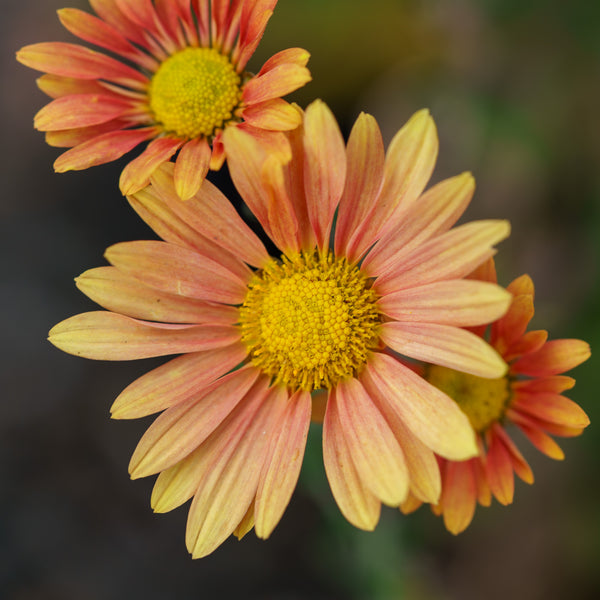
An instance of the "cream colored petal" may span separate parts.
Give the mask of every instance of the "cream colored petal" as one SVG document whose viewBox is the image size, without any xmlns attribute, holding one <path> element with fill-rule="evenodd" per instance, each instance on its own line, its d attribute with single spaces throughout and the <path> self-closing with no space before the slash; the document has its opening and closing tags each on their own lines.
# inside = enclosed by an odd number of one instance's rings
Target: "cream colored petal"
<svg viewBox="0 0 600 600">
<path fill-rule="evenodd" d="M 197 193 L 208 172 L 212 152 L 207 140 L 204 138 L 196 138 L 189 141 L 183 145 L 177 157 L 174 170 L 174 180 L 176 192 L 183 201 L 188 200 Z"/>
</svg>

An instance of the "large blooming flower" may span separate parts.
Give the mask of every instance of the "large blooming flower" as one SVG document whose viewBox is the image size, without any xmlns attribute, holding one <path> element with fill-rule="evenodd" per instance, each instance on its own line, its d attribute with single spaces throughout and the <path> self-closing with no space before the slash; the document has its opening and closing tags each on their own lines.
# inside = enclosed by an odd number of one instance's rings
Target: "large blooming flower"
<svg viewBox="0 0 600 600">
<path fill-rule="evenodd" d="M 488 323 L 505 313 L 511 296 L 497 285 L 463 278 L 494 252 L 492 245 L 509 235 L 506 221 L 473 222 L 451 229 L 473 194 L 473 178 L 467 173 L 441 182 L 423 194 L 438 152 L 435 125 L 426 110 L 418 113 L 397 133 L 385 155 L 379 129 L 373 117 L 361 114 L 353 129 L 346 149 L 333 115 L 320 101 L 307 108 L 303 123 L 277 151 L 267 150 L 248 134 L 235 128 L 225 131 L 231 173 L 238 190 L 282 255 L 273 259 L 224 197 L 208 180 L 188 203 L 178 202 L 171 165 L 163 165 L 151 177 L 151 186 L 128 198 L 133 207 L 164 241 L 138 241 L 113 245 L 105 254 L 112 266 L 87 271 L 78 280 L 79 289 L 108 310 L 70 317 L 51 330 L 50 341 L 67 352 L 95 359 L 123 360 L 179 353 L 183 354 L 135 381 L 119 396 L 112 409 L 115 418 L 135 418 L 164 410 L 142 438 L 129 464 L 133 478 L 159 473 L 151 501 L 155 511 L 169 511 L 193 497 L 187 527 L 187 545 L 195 558 L 209 553 L 233 532 L 240 536 L 254 525 L 258 537 L 267 537 L 280 519 L 296 484 L 311 416 L 311 392 L 326 393 L 323 439 L 325 467 L 334 497 L 346 518 L 360 529 L 375 528 L 382 503 L 398 507 L 410 492 L 423 501 L 438 502 L 442 482 L 434 453 L 458 461 L 476 455 L 475 436 L 465 415 L 451 399 L 400 362 L 398 354 L 487 377 L 502 377 L 507 366 L 485 341 L 462 327 Z"/>
<path fill-rule="evenodd" d="M 59 10 L 59 19 L 71 33 L 125 60 L 120 60 L 79 45 L 67 43 L 40 43 L 25 47 L 17 53 L 18 60 L 27 66 L 48 73 L 38 79 L 39 87 L 54 100 L 36 113 L 35 128 L 46 132 L 46 141 L 53 146 L 71 148 L 59 156 L 54 165 L 56 172 L 83 169 L 115 160 L 142 143 L 151 140 L 142 154 L 127 165 L 121 176 L 120 187 L 124 194 L 135 193 L 146 185 L 152 172 L 178 152 L 174 178 L 178 195 L 186 200 L 197 192 L 209 168 L 216 170 L 222 166 L 227 152 L 221 133 L 229 126 L 241 127 L 261 138 L 273 137 L 274 133 L 296 128 L 300 122 L 298 112 L 280 97 L 304 85 L 311 78 L 306 66 L 309 55 L 304 49 L 294 48 L 277 53 L 265 63 L 256 77 L 243 71 L 258 44 L 278 0 L 89 0 L 98 17 L 76 9 Z"/>
<path fill-rule="evenodd" d="M 574 386 L 575 379 L 561 374 L 579 365 L 590 357 L 590 345 L 578 339 L 562 339 L 547 341 L 548 333 L 543 330 L 526 331 L 534 312 L 534 286 L 529 276 L 523 275 L 512 282 L 507 288 L 514 296 L 507 314 L 490 326 L 490 342 L 510 365 L 506 376 L 496 379 L 485 379 L 436 365 L 426 367 L 424 373 L 428 380 L 454 398 L 468 417 L 478 437 L 479 456 L 460 462 L 440 459 L 443 486 L 440 502 L 432 508 L 436 514 L 442 514 L 446 528 L 456 534 L 464 530 L 472 521 L 477 503 L 489 507 L 493 495 L 503 505 L 511 504 L 514 494 L 514 472 L 526 483 L 533 484 L 533 474 L 530 467 L 510 437 L 507 429 L 511 424 L 519 428 L 536 448 L 551 458 L 562 460 L 565 454 L 550 435 L 568 437 L 580 435 L 590 420 L 578 405 L 560 394 Z M 473 276 L 491 282 L 496 282 L 495 268 L 492 260 L 478 271 Z M 409 498 L 403 509 L 409 513 L 421 504 L 416 498 Z M 485 327 L 478 331 L 484 336 Z"/>
</svg>

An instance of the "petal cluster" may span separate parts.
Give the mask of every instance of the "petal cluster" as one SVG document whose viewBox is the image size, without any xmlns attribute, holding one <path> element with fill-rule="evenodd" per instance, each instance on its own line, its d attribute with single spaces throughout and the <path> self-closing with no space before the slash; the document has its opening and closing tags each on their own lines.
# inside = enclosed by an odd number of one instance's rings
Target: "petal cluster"
<svg viewBox="0 0 600 600">
<path fill-rule="evenodd" d="M 55 42 L 34 44 L 23 48 L 17 53 L 17 59 L 27 66 L 45 73 L 38 81 L 39 88 L 54 99 L 37 113 L 34 123 L 36 128 L 45 132 L 47 144 L 69 149 L 59 156 L 54 165 L 56 172 L 79 170 L 116 160 L 144 142 L 150 142 L 141 155 L 128 164 L 121 175 L 120 187 L 123 194 L 132 194 L 146 186 L 153 171 L 176 155 L 175 185 L 179 196 L 186 200 L 197 192 L 209 168 L 219 169 L 226 157 L 227 150 L 222 141 L 222 129 L 215 130 L 214 135 L 185 139 L 166 129 L 156 119 L 150 107 L 149 93 L 152 76 L 169 57 L 187 48 L 213 48 L 225 57 L 242 77 L 241 100 L 228 126 L 242 127 L 252 134 L 267 139 L 297 126 L 300 120 L 296 110 L 281 98 L 310 81 L 310 75 L 306 67 L 309 55 L 304 49 L 293 48 L 280 52 L 269 59 L 255 77 L 243 71 L 257 46 L 278 0 L 89 0 L 96 15 L 76 9 L 61 9 L 58 14 L 63 26 L 76 36 L 111 55 L 78 44 Z"/>
<path fill-rule="evenodd" d="M 477 455 L 476 438 L 467 418 L 450 398 L 419 376 L 407 363 L 408 359 L 424 360 L 486 377 L 502 377 L 508 368 L 499 354 L 477 335 L 463 328 L 483 325 L 503 316 L 512 296 L 494 283 L 464 279 L 475 267 L 495 253 L 494 245 L 510 233 L 505 221 L 480 221 L 452 228 L 472 198 L 473 178 L 465 173 L 424 191 L 435 164 L 438 145 L 434 122 L 426 111 L 419 112 L 395 135 L 386 155 L 375 119 L 363 113 L 356 122 L 346 146 L 330 109 L 316 101 L 301 115 L 302 125 L 268 147 L 240 128 L 228 128 L 223 135 L 232 177 L 243 199 L 283 256 L 331 252 L 360 267 L 372 281 L 382 319 L 379 347 L 372 349 L 362 370 L 327 389 L 323 428 L 324 464 L 334 497 L 344 516 L 358 528 L 373 529 L 378 521 L 381 503 L 399 507 L 410 495 L 430 504 L 440 501 L 441 479 L 436 455 L 460 461 Z M 120 360 L 174 354 L 180 355 L 132 383 L 117 399 L 112 409 L 115 418 L 136 418 L 162 411 L 135 449 L 130 467 L 133 478 L 159 473 L 151 503 L 157 512 L 170 510 L 192 498 L 186 541 L 194 557 L 207 555 L 232 533 L 241 536 L 254 526 L 259 537 L 268 537 L 281 517 L 297 481 L 311 415 L 310 393 L 274 384 L 249 358 L 241 338 L 237 315 L 253 273 L 271 261 L 263 245 L 223 195 L 206 180 L 188 202 L 179 202 L 174 165 L 165 163 L 150 175 L 151 186 L 128 197 L 132 206 L 162 240 L 129 242 L 110 247 L 105 255 L 111 266 L 89 270 L 76 281 L 81 290 L 107 310 L 69 318 L 50 331 L 50 340 L 64 351 L 94 359 Z"/>
</svg>

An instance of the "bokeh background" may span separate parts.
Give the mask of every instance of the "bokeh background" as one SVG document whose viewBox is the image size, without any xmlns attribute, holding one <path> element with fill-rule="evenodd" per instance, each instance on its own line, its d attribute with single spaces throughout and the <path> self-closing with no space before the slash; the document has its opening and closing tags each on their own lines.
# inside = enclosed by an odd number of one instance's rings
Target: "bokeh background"
<svg viewBox="0 0 600 600">
<path fill-rule="evenodd" d="M 533 487 L 517 481 L 515 505 L 480 509 L 471 527 L 457 538 L 445 532 L 441 521 L 424 508 L 409 518 L 387 508 L 375 533 L 355 531 L 340 515 L 329 492 L 322 465 L 318 427 L 312 433 L 300 485 L 283 520 L 269 541 L 263 543 L 250 534 L 241 542 L 231 539 L 208 558 L 192 562 L 184 547 L 186 508 L 155 517 L 148 506 L 153 478 L 131 482 L 126 474 L 129 455 L 149 422 L 112 422 L 107 411 L 114 398 L 130 381 L 156 364 L 151 361 L 107 364 L 77 359 L 59 352 L 45 340 L 48 329 L 61 319 L 94 307 L 75 288 L 72 277 L 103 263 L 103 249 L 114 242 L 151 236 L 120 196 L 116 184 L 123 161 L 81 173 L 53 174 L 51 166 L 57 154 L 32 127 L 32 115 L 47 101 L 34 85 L 36 74 L 15 62 L 13 53 L 24 44 L 52 40 L 73 41 L 54 15 L 65 0 L 0 0 L 1 161 L 0 232 L 0 353 L 0 597 L 15 600 L 81 600 L 239 598 L 283 600 L 322 599 L 408 600 L 591 599 L 600 597 L 600 449 L 598 392 L 600 372 L 593 358 L 574 372 L 578 382 L 571 395 L 589 414 L 593 423 L 582 437 L 560 442 L 568 457 L 562 463 L 551 461 L 523 442 L 522 448 L 537 477 Z M 479 185 L 467 218 L 509 218 L 514 226 L 511 238 L 500 246 L 499 271 L 502 284 L 527 271 L 537 284 L 535 327 L 550 329 L 551 337 L 581 337 L 600 347 L 600 113 L 600 2 L 580 0 L 281 0 L 251 66 L 257 70 L 274 51 L 297 45 L 310 50 L 314 81 L 293 98 L 303 105 L 320 96 L 335 110 L 345 136 L 361 109 L 376 116 L 387 141 L 416 109 L 429 106 L 438 125 L 441 148 L 434 181 L 470 169 Z M 88 9 L 84 0 L 71 0 L 68 5 Z M 226 187 L 226 173 L 211 179 Z"/>
</svg>

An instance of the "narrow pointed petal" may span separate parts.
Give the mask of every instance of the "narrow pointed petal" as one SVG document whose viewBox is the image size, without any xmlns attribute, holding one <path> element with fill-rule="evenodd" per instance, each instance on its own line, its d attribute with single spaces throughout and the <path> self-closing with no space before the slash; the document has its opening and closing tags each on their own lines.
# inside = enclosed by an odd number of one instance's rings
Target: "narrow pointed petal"
<svg viewBox="0 0 600 600">
<path fill-rule="evenodd" d="M 205 138 L 197 138 L 187 142 L 182 147 L 176 160 L 174 172 L 174 182 L 176 192 L 181 199 L 185 201 L 193 197 L 198 191 L 208 172 L 210 160 L 212 153 L 210 146 Z"/>
<path fill-rule="evenodd" d="M 516 409 L 543 420 L 573 428 L 584 428 L 588 426 L 590 422 L 589 418 L 580 406 L 571 400 L 563 396 L 549 393 L 540 393 L 530 394 L 520 393 L 514 401 L 512 406 Z"/>
<path fill-rule="evenodd" d="M 144 35 L 143 29 L 137 26 L 128 19 L 119 8 L 117 0 L 89 0 L 94 12 L 104 21 L 111 25 L 125 37 L 140 46 L 147 49 L 148 45 Z"/>
<path fill-rule="evenodd" d="M 55 172 L 65 172 L 71 170 L 81 170 L 116 160 L 137 146 L 155 135 L 155 131 L 151 129 L 137 129 L 135 130 L 123 130 L 109 132 L 95 137 L 76 146 L 60 155 L 54 163 Z"/>
<path fill-rule="evenodd" d="M 446 460 L 444 476 L 444 488 L 442 499 L 444 524 L 447 530 L 456 535 L 465 530 L 471 522 L 475 512 L 477 496 L 475 477 L 471 461 L 458 462 Z"/>
<path fill-rule="evenodd" d="M 227 346 L 239 341 L 239 332 L 235 327 L 199 325 L 194 326 L 182 325 L 166 325 L 141 321 L 106 311 L 98 311 L 79 314 L 57 324 L 49 333 L 49 341 L 63 351 L 74 355 L 97 360 L 129 360 L 206 350 Z"/>
<path fill-rule="evenodd" d="M 367 531 L 373 530 L 379 521 L 381 506 L 380 502 L 373 493 L 367 489 L 359 476 L 353 461 L 351 452 L 345 438 L 338 411 L 337 404 L 329 397 L 323 427 L 323 458 L 328 481 L 337 504 L 345 518 L 354 526 Z"/>
<path fill-rule="evenodd" d="M 531 393 L 544 392 L 558 394 L 573 388 L 575 384 L 575 379 L 571 377 L 560 375 L 542 377 L 533 379 L 517 380 L 512 383 L 512 389 L 516 392 L 527 392 Z"/>
<path fill-rule="evenodd" d="M 382 184 L 385 158 L 385 153 L 380 129 L 375 119 L 370 115 L 361 113 L 352 130 L 347 144 L 347 171 L 344 190 L 340 202 L 335 234 L 335 248 L 336 254 L 348 256 L 351 261 L 357 259 L 372 243 L 372 237 L 363 234 L 362 230 L 368 222 L 367 216 L 371 213 Z"/>
<path fill-rule="evenodd" d="M 395 351 L 406 356 L 429 363 L 436 364 L 486 378 L 500 378 L 506 373 L 508 367 L 497 351 L 481 338 L 466 330 L 446 325 L 439 325 L 431 323 L 419 323 L 392 322 L 381 325 L 381 340 Z"/>
<path fill-rule="evenodd" d="M 237 443 L 233 442 L 230 456 L 219 458 L 204 475 L 190 509 L 186 533 L 186 546 L 194 558 L 199 558 L 209 554 L 234 532 L 246 513 L 255 496 L 263 463 L 266 455 L 268 442 L 280 415 L 279 407 L 269 402 L 272 392 L 268 391 L 258 397 L 259 405 L 244 434 Z"/>
<path fill-rule="evenodd" d="M 432 283 L 419 287 L 411 288 L 384 296 L 379 302 L 380 309 L 389 316 L 402 322 L 425 322 L 465 327 L 489 323 L 498 319 L 507 311 L 512 299 L 511 293 L 494 284 L 468 280 L 452 280 Z"/>
<path fill-rule="evenodd" d="M 166 409 L 187 400 L 224 375 L 241 363 L 247 354 L 246 348 L 239 342 L 223 348 L 188 354 L 176 358 L 156 368 L 137 379 L 120 393 L 111 408 L 111 417 L 115 419 L 131 419 L 144 417 Z"/>
<path fill-rule="evenodd" d="M 255 510 L 255 502 L 252 502 L 248 508 L 244 516 L 238 525 L 233 532 L 233 534 L 239 541 L 248 533 L 254 528 L 255 522 L 254 516 Z"/>
<path fill-rule="evenodd" d="M 160 137 L 151 142 L 141 155 L 126 165 L 120 176 L 119 186 L 123 195 L 130 195 L 139 191 L 148 184 L 153 173 L 160 165 L 168 161 L 185 142 L 181 139 L 169 137 Z"/>
<path fill-rule="evenodd" d="M 535 330 L 531 331 L 528 331 L 506 349 L 502 347 L 502 340 L 497 340 L 498 347 L 507 361 L 512 362 L 523 355 L 527 355 L 531 353 L 535 353 L 540 350 L 546 344 L 548 337 L 548 332 L 544 330 Z"/>
<path fill-rule="evenodd" d="M 242 113 L 242 117 L 244 121 L 253 126 L 258 128 L 276 131 L 285 131 L 294 129 L 299 126 L 302 120 L 301 115 L 296 108 L 280 98 L 275 98 L 256 104 L 252 104 L 244 109 Z"/>
<path fill-rule="evenodd" d="M 510 307 L 507 313 L 499 322 L 494 324 L 491 343 L 497 344 L 501 344 L 503 348 L 508 348 L 512 344 L 520 339 L 525 333 L 529 322 L 533 316 L 534 312 L 534 308 L 533 297 L 529 295 L 519 295 L 514 297 Z"/>
<path fill-rule="evenodd" d="M 285 404 L 281 418 L 271 438 L 257 490 L 254 513 L 256 535 L 264 539 L 268 538 L 281 518 L 289 502 L 297 482 L 302 464 L 311 417 L 311 402 L 310 393 L 299 391 L 290 398 L 286 393 L 282 399 Z"/>
<path fill-rule="evenodd" d="M 506 505 L 512 503 L 514 494 L 514 482 L 513 469 L 508 451 L 499 437 L 495 433 L 495 428 L 500 426 L 494 425 L 491 430 L 488 430 L 488 449 L 486 459 L 486 467 L 487 479 L 491 490 L 494 496 L 501 504 Z"/>
<path fill-rule="evenodd" d="M 298 89 L 310 81 L 312 78 L 309 70 L 305 67 L 294 64 L 286 63 L 277 66 L 266 72 L 251 79 L 244 85 L 242 93 L 242 100 L 245 104 L 250 105 L 265 102 L 288 94 Z"/>
<path fill-rule="evenodd" d="M 95 302 L 110 311 L 134 318 L 151 321 L 188 324 L 207 324 L 232 325 L 238 320 L 238 313 L 235 308 L 220 304 L 211 304 L 198 300 L 161 292 L 149 287 L 122 273 L 114 267 L 102 267 L 88 270 L 75 280 L 78 288 Z"/>
<path fill-rule="evenodd" d="M 55 147 L 66 148 L 72 148 L 105 134 L 112 133 L 126 129 L 129 125 L 125 119 L 113 119 L 101 124 L 84 127 L 45 132 L 45 139 L 47 144 Z"/>
<path fill-rule="evenodd" d="M 244 368 L 227 375 L 188 399 L 169 408 L 156 419 L 140 440 L 130 460 L 129 469 L 132 478 L 139 478 L 157 473 L 174 465 L 197 448 L 219 425 L 240 401 L 248 391 L 258 376 L 258 371 L 252 367 Z"/>
<path fill-rule="evenodd" d="M 141 282 L 162 292 L 208 301 L 232 304 L 240 304 L 245 297 L 246 289 L 243 281 L 217 262 L 188 249 L 157 241 L 136 241 L 116 244 L 107 249 L 105 256 L 112 265 Z"/>
<path fill-rule="evenodd" d="M 372 397 L 376 396 L 378 404 L 388 406 L 425 445 L 441 456 L 453 460 L 463 460 L 475 456 L 478 451 L 476 444 L 475 435 L 467 417 L 453 400 L 394 358 L 380 353 L 374 353 L 369 360 L 361 378 L 368 392 Z"/>
<path fill-rule="evenodd" d="M 242 71 L 253 54 L 261 39 L 267 24 L 273 12 L 277 0 L 256 0 L 252 2 L 243 2 L 240 24 L 240 32 L 238 44 L 234 53 L 233 61 L 237 66 L 238 73 Z"/>
<path fill-rule="evenodd" d="M 514 472 L 526 483 L 531 484 L 534 482 L 534 478 L 533 473 L 529 465 L 515 444 L 504 429 L 502 426 L 496 426 L 494 432 L 501 439 L 509 455 Z"/>
<path fill-rule="evenodd" d="M 552 438 L 542 431 L 536 428 L 528 426 L 524 424 L 518 423 L 518 425 L 521 430 L 533 445 L 541 452 L 547 456 L 555 460 L 564 460 L 565 456 L 563 451 L 553 438 Z"/>
<path fill-rule="evenodd" d="M 75 78 L 65 77 L 49 74 L 44 74 L 37 79 L 36 83 L 39 89 L 47 95 L 54 99 L 69 95 L 80 94 L 109 94 L 109 91 L 100 82 L 92 80 L 83 80 Z"/>
<path fill-rule="evenodd" d="M 576 339 L 562 339 L 549 341 L 538 351 L 524 356 L 517 360 L 513 367 L 516 372 L 534 377 L 539 376 L 545 376 L 559 374 L 568 371 L 587 360 L 591 355 L 590 347 L 587 343 Z"/>
<path fill-rule="evenodd" d="M 324 248 L 328 246 L 333 217 L 344 188 L 346 175 L 346 153 L 343 139 L 335 118 L 327 106 L 322 101 L 315 101 L 306 109 L 304 124 L 305 135 L 304 140 L 304 181 L 308 214 L 319 247 Z"/>
</svg>

